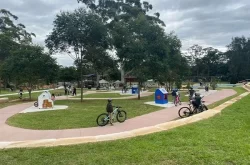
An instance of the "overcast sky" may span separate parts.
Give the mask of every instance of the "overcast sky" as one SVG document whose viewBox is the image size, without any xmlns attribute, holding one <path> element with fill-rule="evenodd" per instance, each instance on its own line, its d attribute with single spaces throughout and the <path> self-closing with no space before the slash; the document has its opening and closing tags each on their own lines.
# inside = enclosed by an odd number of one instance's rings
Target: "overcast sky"
<svg viewBox="0 0 250 165">
<path fill-rule="evenodd" d="M 237 36 L 241 36 L 243 35 L 249 37 L 250 27 L 250 0 L 175 0 L 147 0 L 153 4 L 154 12 L 159 12 L 161 15 L 161 19 L 166 23 L 166 32 L 168 33 L 174 31 L 182 41 L 182 50 L 185 50 L 194 44 L 198 44 L 205 47 L 210 46 L 217 48 L 223 51 L 226 51 L 226 46 L 231 42 L 231 38 Z M 34 32 L 37 36 L 33 42 L 43 45 L 46 37 L 51 31 L 53 27 L 52 24 L 56 14 L 65 10 L 73 10 L 80 6 L 77 2 L 77 0 L 0 0 L 0 7 L 11 11 L 11 12 L 19 17 L 19 21 L 25 25 L 29 31 Z M 73 61 L 68 56 L 60 55 L 61 56 L 56 56 L 59 64 L 67 66 L 72 65 Z"/>
</svg>

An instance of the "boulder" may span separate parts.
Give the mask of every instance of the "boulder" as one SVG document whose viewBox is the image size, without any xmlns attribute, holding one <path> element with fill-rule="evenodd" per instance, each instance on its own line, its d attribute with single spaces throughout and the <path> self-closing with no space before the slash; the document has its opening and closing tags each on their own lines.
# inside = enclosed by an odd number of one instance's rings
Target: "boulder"
<svg viewBox="0 0 250 165">
<path fill-rule="evenodd" d="M 0 98 L 0 103 L 5 103 L 9 101 L 9 99 L 7 98 Z"/>
</svg>

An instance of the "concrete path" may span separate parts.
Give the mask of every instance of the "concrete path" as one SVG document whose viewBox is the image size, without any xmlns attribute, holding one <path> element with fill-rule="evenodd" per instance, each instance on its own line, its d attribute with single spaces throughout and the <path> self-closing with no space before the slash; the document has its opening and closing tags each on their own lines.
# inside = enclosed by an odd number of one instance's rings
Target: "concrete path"
<svg viewBox="0 0 250 165">
<path fill-rule="evenodd" d="M 5 143 L 3 142 L 24 141 L 30 140 L 53 139 L 71 138 L 80 137 L 84 137 L 100 135 L 104 135 L 123 132 L 129 131 L 140 128 L 148 127 L 163 123 L 174 120 L 174 119 L 178 118 L 178 111 L 180 107 L 174 107 L 162 110 L 141 116 L 130 119 L 123 123 L 115 123 L 114 126 L 98 127 L 77 129 L 59 130 L 31 130 L 19 128 L 11 127 L 5 123 L 8 118 L 31 106 L 33 103 L 24 103 L 26 104 L 15 105 L 0 109 L 0 142 Z M 207 105 L 223 99 L 236 94 L 235 90 L 228 89 L 222 90 L 205 97 L 204 99 Z"/>
</svg>

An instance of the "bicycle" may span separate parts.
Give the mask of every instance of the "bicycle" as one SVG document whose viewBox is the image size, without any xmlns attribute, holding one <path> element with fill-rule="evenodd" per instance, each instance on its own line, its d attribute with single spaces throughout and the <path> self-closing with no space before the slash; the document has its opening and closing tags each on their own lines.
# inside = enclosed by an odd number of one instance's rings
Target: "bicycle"
<svg viewBox="0 0 250 165">
<path fill-rule="evenodd" d="M 190 107 L 183 107 L 179 109 L 178 114 L 181 118 L 189 117 L 189 116 L 200 113 L 209 109 L 208 108 L 205 104 L 204 105 L 205 101 L 201 101 L 201 105 L 197 108 L 193 106 L 191 102 L 187 105 Z"/>
<path fill-rule="evenodd" d="M 113 121 L 116 116 L 117 121 L 121 123 L 122 123 L 127 119 L 127 115 L 126 111 L 122 110 L 119 109 L 123 107 L 116 106 L 112 106 L 115 107 L 114 111 L 112 113 L 112 119 Z M 110 120 L 108 113 L 102 113 L 104 114 L 100 114 L 97 118 L 96 120 L 97 124 L 97 125 L 102 126 L 103 126 L 107 125 Z"/>
<path fill-rule="evenodd" d="M 38 107 L 38 102 L 36 102 L 38 101 L 34 102 L 34 106 L 37 107 Z"/>
</svg>

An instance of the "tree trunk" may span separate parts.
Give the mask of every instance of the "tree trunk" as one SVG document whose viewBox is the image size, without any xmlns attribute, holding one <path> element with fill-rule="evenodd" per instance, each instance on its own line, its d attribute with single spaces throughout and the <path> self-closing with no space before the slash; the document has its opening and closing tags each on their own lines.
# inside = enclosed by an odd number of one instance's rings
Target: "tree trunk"
<svg viewBox="0 0 250 165">
<path fill-rule="evenodd" d="M 140 92 L 141 94 L 141 82 L 139 82 L 138 85 L 138 99 L 139 101 L 141 97 Z"/>
<path fill-rule="evenodd" d="M 125 82 L 125 76 L 124 78 L 125 75 L 124 64 L 121 64 L 121 81 L 123 85 Z"/>
<path fill-rule="evenodd" d="M 97 83 L 96 81 L 97 89 L 99 86 L 100 76 L 98 72 L 96 72 L 96 79 Z"/>
<path fill-rule="evenodd" d="M 208 67 L 208 78 L 210 75 L 210 67 Z"/>
<path fill-rule="evenodd" d="M 80 78 L 81 84 L 80 82 L 81 86 L 81 102 L 83 102 L 83 69 L 82 65 L 83 59 L 83 52 L 81 52 L 80 66 L 80 74 L 81 72 Z"/>
<path fill-rule="evenodd" d="M 31 100 L 31 88 L 28 89 L 29 95 L 29 100 Z"/>
</svg>

